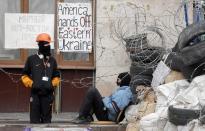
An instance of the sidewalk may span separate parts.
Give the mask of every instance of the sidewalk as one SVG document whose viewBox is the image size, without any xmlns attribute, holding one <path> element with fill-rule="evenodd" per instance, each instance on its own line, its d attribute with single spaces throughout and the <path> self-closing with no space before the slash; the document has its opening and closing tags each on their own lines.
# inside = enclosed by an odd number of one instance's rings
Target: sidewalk
<svg viewBox="0 0 205 131">
<path fill-rule="evenodd" d="M 77 113 L 68 112 L 70 113 L 65 113 L 53 114 L 52 123 L 48 124 L 30 124 L 29 121 L 29 113 L 0 113 L 0 131 L 124 131 L 126 130 L 126 126 L 124 125 L 119 125 L 111 123 L 112 124 L 93 124 L 83 125 L 85 124 L 80 125 L 72 124 L 73 123 L 69 122 L 77 116 Z"/>
<path fill-rule="evenodd" d="M 17 123 L 15 122 L 20 123 L 18 122 L 23 123 L 29 123 L 29 113 L 27 112 L 25 113 L 0 113 L 0 123 L 14 123 L 12 122 Z M 60 114 L 53 113 L 52 116 L 52 123 L 63 123 L 68 122 L 73 119 L 77 116 L 77 113 L 70 112 L 68 113 L 58 113 Z"/>
</svg>

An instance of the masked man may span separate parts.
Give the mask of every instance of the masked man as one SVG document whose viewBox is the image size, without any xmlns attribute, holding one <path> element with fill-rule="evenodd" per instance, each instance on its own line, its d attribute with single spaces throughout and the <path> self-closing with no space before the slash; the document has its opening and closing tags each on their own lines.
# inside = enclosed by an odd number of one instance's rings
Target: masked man
<svg viewBox="0 0 205 131">
<path fill-rule="evenodd" d="M 130 104 L 133 97 L 131 90 L 129 85 L 131 78 L 130 74 L 127 72 L 123 72 L 118 75 L 117 82 L 118 87 L 116 91 L 114 91 L 111 95 L 106 97 L 102 97 L 98 90 L 95 88 L 89 88 L 87 93 L 84 98 L 82 104 L 80 108 L 78 117 L 71 121 L 72 122 L 76 124 L 82 124 L 89 123 L 94 120 L 93 119 L 92 115 L 95 114 L 96 118 L 101 121 L 112 121 L 117 123 L 121 121 L 124 117 L 124 109 Z"/>
<path fill-rule="evenodd" d="M 37 53 L 33 55 L 29 56 L 25 64 L 25 66 L 23 70 L 23 75 L 21 78 L 22 81 L 25 86 L 26 87 L 31 89 L 30 104 L 30 123 L 49 123 L 51 122 L 52 112 L 52 105 L 54 98 L 53 93 L 54 95 L 54 87 L 58 87 L 60 80 L 60 74 L 57 70 L 57 64 L 55 58 L 51 56 L 50 50 L 51 52 L 50 45 L 51 39 L 50 35 L 46 34 L 47 33 L 42 33 L 37 36 L 36 41 L 38 43 L 39 49 Z"/>
</svg>

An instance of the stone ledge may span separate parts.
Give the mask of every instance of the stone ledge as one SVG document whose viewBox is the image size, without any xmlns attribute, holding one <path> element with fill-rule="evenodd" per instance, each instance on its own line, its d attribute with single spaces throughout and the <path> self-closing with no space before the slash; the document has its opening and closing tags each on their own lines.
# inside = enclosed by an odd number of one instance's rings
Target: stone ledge
<svg viewBox="0 0 205 131">
<path fill-rule="evenodd" d="M 42 124 L 30 124 L 26 123 L 18 124 L 12 123 L 14 124 L 2 123 L 0 125 L 0 131 L 125 131 L 126 129 L 126 125 L 116 125 L 118 124 L 112 125 L 105 125 L 93 124 L 83 125 L 85 124 L 78 125 L 67 123 L 60 123 Z"/>
</svg>

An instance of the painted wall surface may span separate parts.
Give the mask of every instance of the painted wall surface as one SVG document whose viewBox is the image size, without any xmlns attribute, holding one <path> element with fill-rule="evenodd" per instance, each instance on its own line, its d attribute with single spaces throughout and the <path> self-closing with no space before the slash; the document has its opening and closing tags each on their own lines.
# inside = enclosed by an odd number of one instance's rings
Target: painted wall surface
<svg viewBox="0 0 205 131">
<path fill-rule="evenodd" d="M 96 50 L 96 86 L 104 97 L 108 95 L 116 88 L 116 82 L 117 74 L 124 71 L 129 71 L 131 61 L 130 61 L 128 52 L 126 52 L 125 43 L 122 39 L 135 34 L 147 33 L 148 35 L 149 44 L 155 46 L 162 46 L 167 49 L 168 49 L 174 46 L 177 40 L 179 34 L 184 27 L 186 27 L 184 15 L 184 7 L 180 0 L 97 0 L 97 8 L 96 35 L 97 39 Z M 189 20 L 188 22 L 191 23 L 192 19 L 192 8 L 191 1 L 187 1 Z M 150 27 L 157 28 L 163 36 L 160 37 L 156 32 L 150 31 Z"/>
</svg>

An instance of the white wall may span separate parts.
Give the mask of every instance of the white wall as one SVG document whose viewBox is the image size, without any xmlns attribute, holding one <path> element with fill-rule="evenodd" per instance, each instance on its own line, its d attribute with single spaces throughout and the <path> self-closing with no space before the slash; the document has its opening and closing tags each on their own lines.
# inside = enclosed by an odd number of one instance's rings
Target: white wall
<svg viewBox="0 0 205 131">
<path fill-rule="evenodd" d="M 163 47 L 169 48 L 174 46 L 177 40 L 178 35 L 185 26 L 184 14 L 184 10 L 181 6 L 180 0 L 97 0 L 97 21 L 96 25 L 97 31 L 96 35 L 97 39 L 96 56 L 96 86 L 102 94 L 103 96 L 107 96 L 114 90 L 116 86 L 115 81 L 116 83 L 117 74 L 124 71 L 129 71 L 131 61 L 130 61 L 128 52 L 126 52 L 125 43 L 122 39 L 131 35 L 144 32 L 148 33 L 148 37 L 150 45 L 161 45 L 162 40 L 156 33 L 147 30 L 147 27 L 152 26 L 157 27 L 163 35 L 165 42 L 165 46 Z M 191 2 L 188 2 L 189 20 L 190 23 L 192 14 Z"/>
</svg>

